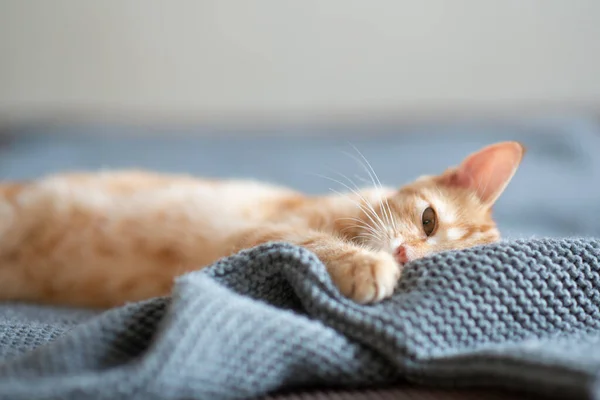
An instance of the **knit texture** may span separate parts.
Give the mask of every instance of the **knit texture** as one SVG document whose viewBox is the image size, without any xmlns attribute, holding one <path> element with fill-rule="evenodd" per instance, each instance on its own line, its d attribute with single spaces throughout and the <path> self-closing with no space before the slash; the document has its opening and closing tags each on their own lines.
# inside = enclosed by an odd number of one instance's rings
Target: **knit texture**
<svg viewBox="0 0 600 400">
<path fill-rule="evenodd" d="M 2 305 L 0 328 L 0 399 L 237 399 L 257 397 L 279 389 L 310 385 L 356 387 L 407 380 L 432 386 L 480 386 L 503 387 L 567 398 L 600 398 L 597 379 L 600 364 L 600 239 L 540 239 L 508 242 L 461 251 L 443 253 L 411 263 L 405 269 L 395 296 L 374 306 L 361 306 L 341 297 L 320 261 L 310 252 L 294 246 L 279 243 L 263 245 L 222 260 L 207 269 L 180 277 L 170 298 L 155 299 L 99 313 L 18 305 Z"/>
</svg>

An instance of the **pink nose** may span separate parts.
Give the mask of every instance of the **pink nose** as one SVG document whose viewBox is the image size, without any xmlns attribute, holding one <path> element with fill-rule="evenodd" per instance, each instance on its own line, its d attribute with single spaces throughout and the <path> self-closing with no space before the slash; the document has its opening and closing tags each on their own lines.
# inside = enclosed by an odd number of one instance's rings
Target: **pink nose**
<svg viewBox="0 0 600 400">
<path fill-rule="evenodd" d="M 404 264 L 408 262 L 408 258 L 405 246 L 401 245 L 396 248 L 396 249 L 394 253 L 394 256 L 397 262 L 401 264 Z"/>
</svg>

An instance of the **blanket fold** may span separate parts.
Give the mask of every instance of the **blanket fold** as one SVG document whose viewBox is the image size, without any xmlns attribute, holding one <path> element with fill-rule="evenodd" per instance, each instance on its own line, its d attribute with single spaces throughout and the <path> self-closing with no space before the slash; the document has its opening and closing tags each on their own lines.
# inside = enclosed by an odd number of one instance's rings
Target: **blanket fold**
<svg viewBox="0 0 600 400">
<path fill-rule="evenodd" d="M 426 385 L 507 387 L 534 393 L 573 398 L 600 398 L 597 377 L 600 367 L 600 240 L 572 238 L 511 241 L 460 251 L 442 253 L 408 264 L 393 298 L 371 306 L 360 306 L 338 294 L 323 265 L 310 251 L 283 243 L 266 244 L 218 261 L 212 267 L 180 277 L 170 298 L 153 299 L 100 313 L 23 305 L 0 305 L 0 399 L 224 399 L 253 398 L 278 389 L 309 385 L 360 386 L 389 383 L 404 379 Z"/>
</svg>

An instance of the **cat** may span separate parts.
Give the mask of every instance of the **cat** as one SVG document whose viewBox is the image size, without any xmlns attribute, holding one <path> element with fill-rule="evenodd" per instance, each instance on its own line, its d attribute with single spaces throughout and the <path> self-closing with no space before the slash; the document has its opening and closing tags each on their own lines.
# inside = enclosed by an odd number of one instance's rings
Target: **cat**
<svg viewBox="0 0 600 400">
<path fill-rule="evenodd" d="M 501 237 L 492 216 L 492 207 L 515 173 L 526 150 L 519 142 L 502 142 L 490 145 L 466 157 L 459 165 L 434 176 L 425 176 L 399 189 L 376 187 L 340 195 L 307 196 L 287 188 L 251 181 L 202 179 L 184 175 L 171 175 L 133 170 L 83 173 L 73 172 L 52 175 L 28 182 L 6 182 L 0 185 L 0 299 L 79 307 L 107 308 L 168 294 L 177 276 L 209 265 L 218 259 L 266 242 L 283 241 L 302 246 L 311 251 L 325 264 L 332 280 L 343 295 L 361 304 L 380 302 L 393 293 L 404 265 L 416 259 L 441 251 L 462 249 L 495 242 Z"/>
</svg>

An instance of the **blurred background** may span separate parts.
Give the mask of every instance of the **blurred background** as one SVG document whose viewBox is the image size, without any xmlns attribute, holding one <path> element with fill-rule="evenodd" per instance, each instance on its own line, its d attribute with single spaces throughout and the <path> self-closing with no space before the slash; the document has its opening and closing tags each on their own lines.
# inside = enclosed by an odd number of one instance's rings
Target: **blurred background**
<svg viewBox="0 0 600 400">
<path fill-rule="evenodd" d="M 365 171 L 343 152 L 359 148 L 386 184 L 399 185 L 423 173 L 437 173 L 483 145 L 499 140 L 521 140 L 529 148 L 528 157 L 496 209 L 502 225 L 517 235 L 595 235 L 600 233 L 600 166 L 596 154 L 600 149 L 600 39 L 600 3 L 594 0 L 507 0 L 489 3 L 476 0 L 367 1 L 347 0 L 230 0 L 162 1 L 0 0 L 0 176 L 4 179 L 23 179 L 63 170 L 135 167 L 222 177 L 250 177 L 286 184 L 312 193 L 327 191 L 333 183 L 316 176 L 343 173 L 361 185 Z"/>
</svg>

